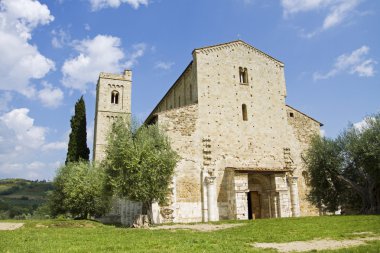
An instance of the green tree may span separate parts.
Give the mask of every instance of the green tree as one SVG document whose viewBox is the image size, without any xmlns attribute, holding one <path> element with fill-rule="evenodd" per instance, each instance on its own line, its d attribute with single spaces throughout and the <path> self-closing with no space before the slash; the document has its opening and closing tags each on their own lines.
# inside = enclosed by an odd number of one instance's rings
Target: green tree
<svg viewBox="0 0 380 253">
<path fill-rule="evenodd" d="M 154 201 L 164 204 L 170 191 L 169 187 L 171 182 L 178 156 L 176 152 L 172 150 L 168 139 L 165 134 L 161 131 L 157 125 L 144 125 L 138 128 L 134 127 L 136 124 L 128 124 L 124 119 L 118 119 L 112 126 L 108 139 L 108 144 L 106 150 L 106 157 L 103 163 L 106 172 L 108 189 L 112 194 L 127 198 L 134 201 L 138 201 L 143 203 L 143 212 L 145 215 Z"/>
<path fill-rule="evenodd" d="M 71 162 L 59 169 L 53 183 L 55 188 L 50 199 L 50 206 L 53 216 L 70 213 L 73 217 L 86 218 L 90 216 L 98 216 L 106 213 L 109 207 L 109 198 L 104 193 L 105 172 L 100 167 L 85 161 L 81 161 L 79 162 Z"/>
<path fill-rule="evenodd" d="M 68 149 L 65 164 L 78 161 L 82 159 L 88 161 L 89 157 L 90 151 L 87 145 L 86 121 L 86 114 L 85 103 L 82 95 L 75 105 L 75 113 L 72 117 L 70 121 L 71 125 L 71 132 L 69 138 Z"/>
<path fill-rule="evenodd" d="M 310 180 L 311 190 L 309 194 L 309 199 L 318 206 L 325 208 L 329 211 L 335 211 L 341 206 L 352 210 L 356 210 L 362 213 L 380 213 L 380 113 L 371 117 L 367 117 L 365 126 L 359 129 L 352 125 L 335 139 L 329 139 L 316 136 L 312 141 L 311 146 L 307 153 L 305 160 L 310 173 Z"/>
</svg>

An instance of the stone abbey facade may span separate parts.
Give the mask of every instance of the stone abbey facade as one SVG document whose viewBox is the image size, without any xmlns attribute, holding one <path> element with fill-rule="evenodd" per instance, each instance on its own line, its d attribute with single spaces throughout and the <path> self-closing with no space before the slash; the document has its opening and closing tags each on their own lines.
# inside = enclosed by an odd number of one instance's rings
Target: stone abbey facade
<svg viewBox="0 0 380 253">
<path fill-rule="evenodd" d="M 145 124 L 159 124 L 169 137 L 173 148 L 177 151 L 181 158 L 177 165 L 173 180 L 171 201 L 168 206 L 153 205 L 154 222 L 185 222 L 214 221 L 224 219 L 249 219 L 317 215 L 319 211 L 307 202 L 306 197 L 308 175 L 301 156 L 308 147 L 310 139 L 314 134 L 319 134 L 321 123 L 285 104 L 286 89 L 283 63 L 242 41 L 237 41 L 196 49 L 192 53 L 193 59 L 178 79 L 146 119 Z M 94 141 L 94 160 L 102 160 L 106 134 L 113 117 L 130 115 L 131 72 L 127 71 L 122 75 L 117 75 L 101 73 L 98 81 Z M 121 216 L 131 216 L 139 210 L 138 204 L 124 201 L 120 211 Z"/>
</svg>

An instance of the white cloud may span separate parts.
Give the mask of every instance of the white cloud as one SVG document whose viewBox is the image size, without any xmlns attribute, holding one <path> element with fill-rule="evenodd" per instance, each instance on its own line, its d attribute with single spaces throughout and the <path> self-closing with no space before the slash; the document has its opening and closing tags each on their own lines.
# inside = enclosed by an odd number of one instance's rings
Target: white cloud
<svg viewBox="0 0 380 253">
<path fill-rule="evenodd" d="M 26 148 L 39 148 L 45 142 L 45 138 L 46 128 L 34 126 L 34 119 L 28 116 L 29 109 L 25 108 L 21 108 L 19 109 L 15 109 L 1 116 L 0 120 L 5 126 L 9 132 L 14 132 L 11 136 L 7 135 L 6 138 L 9 138 L 10 142 L 14 144 L 15 151 Z"/>
<path fill-rule="evenodd" d="M 158 63 L 157 61 L 154 67 L 154 68 L 159 69 L 167 70 L 171 69 L 171 68 L 174 64 L 174 62 L 167 62 L 159 61 Z"/>
<path fill-rule="evenodd" d="M 51 32 L 53 36 L 51 43 L 54 48 L 62 48 L 70 42 L 70 34 L 66 31 L 62 29 L 58 29 L 60 30 L 54 30 Z"/>
<path fill-rule="evenodd" d="M 51 179 L 56 169 L 59 165 L 57 161 L 64 158 L 56 158 L 57 154 L 61 157 L 62 150 L 67 148 L 66 141 L 46 142 L 46 136 L 49 131 L 48 128 L 36 125 L 34 119 L 30 117 L 28 108 L 19 108 L 6 113 L 0 116 L 0 178 L 7 177 L 15 177 L 39 179 Z"/>
<path fill-rule="evenodd" d="M 50 12 L 46 5 L 44 5 L 37 1 L 27 0 L 2 0 L 0 3 L 0 81 L 0 90 L 14 90 L 26 94 L 22 92 L 30 87 L 30 80 L 43 78 L 48 72 L 54 69 L 54 62 L 41 54 L 36 46 L 29 43 L 33 29 L 40 25 L 44 25 L 54 20 L 54 17 L 50 15 Z"/>
<path fill-rule="evenodd" d="M 84 23 L 84 28 L 86 31 L 90 31 L 91 30 L 91 26 L 90 25 L 86 23 L 85 25 Z"/>
<path fill-rule="evenodd" d="M 11 102 L 12 98 L 12 96 L 10 92 L 5 92 L 1 94 L 0 95 L 0 112 L 5 111 L 7 111 L 9 109 L 8 106 L 9 102 Z"/>
<path fill-rule="evenodd" d="M 355 15 L 355 10 L 358 5 L 364 0 L 281 0 L 281 5 L 282 3 L 284 17 L 287 18 L 292 15 L 303 12 L 307 12 L 316 11 L 320 12 L 325 13 L 325 17 L 322 25 L 314 31 L 307 34 L 303 36 L 310 38 L 314 36 L 322 31 L 329 29 L 338 25 L 351 18 Z"/>
<path fill-rule="evenodd" d="M 39 91 L 38 92 L 38 97 L 39 99 L 45 107 L 54 108 L 58 107 L 62 103 L 64 96 L 63 91 L 59 88 L 54 88 L 51 84 L 44 82 L 43 84 L 44 88 Z"/>
<path fill-rule="evenodd" d="M 84 92 L 86 91 L 88 85 L 95 83 L 100 72 L 121 72 L 123 68 L 130 68 L 137 63 L 137 59 L 143 55 L 146 47 L 143 43 L 134 45 L 132 53 L 126 57 L 121 47 L 121 40 L 117 37 L 102 35 L 98 35 L 94 38 L 75 42 L 75 50 L 80 54 L 74 58 L 66 60 L 63 65 L 62 70 L 63 76 L 62 83 L 67 87 L 80 90 Z M 121 61 L 127 58 L 126 63 Z"/>
<path fill-rule="evenodd" d="M 376 61 L 367 58 L 370 48 L 367 46 L 362 46 L 349 54 L 345 54 L 341 55 L 336 59 L 333 67 L 330 71 L 325 74 L 321 74 L 317 72 L 314 73 L 313 78 L 315 80 L 323 79 L 327 79 L 332 77 L 342 72 L 347 72 L 351 74 L 357 74 L 362 77 L 372 77 L 375 73 L 374 66 L 375 68 Z"/>
<path fill-rule="evenodd" d="M 44 151 L 49 150 L 63 150 L 67 149 L 68 145 L 68 143 L 64 141 L 60 141 L 62 142 L 54 142 L 48 143 L 42 146 L 42 150 Z"/>
<path fill-rule="evenodd" d="M 335 26 L 343 22 L 352 12 L 359 4 L 361 0 L 344 0 L 346 1 L 342 1 L 336 5 L 334 5 L 330 8 L 330 12 L 329 13 L 324 20 L 322 28 L 325 30 Z"/>
<path fill-rule="evenodd" d="M 138 58 L 142 57 L 144 54 L 146 50 L 146 44 L 144 43 L 139 43 L 132 46 L 133 48 L 132 52 L 128 54 L 128 59 L 124 65 L 126 69 L 129 69 L 133 67 L 137 62 Z"/>
<path fill-rule="evenodd" d="M 30 162 L 12 162 L 0 163 L 0 176 L 3 178 L 22 178 L 32 180 L 43 179 L 52 180 L 54 176 L 56 169 L 60 167 L 62 163 L 58 161 L 45 163 L 40 161 L 34 161 Z"/>
<path fill-rule="evenodd" d="M 147 6 L 149 4 L 149 0 L 89 0 L 91 5 L 92 10 L 95 11 L 105 8 L 111 7 L 112 8 L 118 8 L 121 4 L 125 3 L 129 4 L 132 8 L 137 9 L 141 6 L 139 5 L 143 5 Z"/>
<path fill-rule="evenodd" d="M 124 58 L 124 54 L 120 47 L 121 43 L 120 39 L 116 37 L 102 35 L 98 35 L 94 38 L 75 42 L 75 50 L 80 54 L 76 57 L 65 61 L 63 65 L 62 70 L 64 77 L 62 81 L 65 86 L 71 88 L 85 91 L 88 84 L 96 81 L 97 77 L 101 71 L 108 72 L 114 72 L 121 71 L 122 67 L 120 61 Z"/>
<path fill-rule="evenodd" d="M 320 129 L 320 135 L 321 137 L 325 137 L 326 133 L 327 132 L 323 129 Z"/>
<path fill-rule="evenodd" d="M 369 127 L 370 123 L 370 121 L 375 121 L 375 118 L 371 117 L 367 117 L 365 118 L 361 121 L 353 124 L 354 128 L 355 128 L 359 131 L 361 131 Z"/>
</svg>

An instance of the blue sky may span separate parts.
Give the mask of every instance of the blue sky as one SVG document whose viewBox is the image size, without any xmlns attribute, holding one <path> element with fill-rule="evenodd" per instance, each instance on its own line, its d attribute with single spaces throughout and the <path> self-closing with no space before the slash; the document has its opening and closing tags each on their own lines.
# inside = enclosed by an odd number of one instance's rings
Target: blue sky
<svg viewBox="0 0 380 253">
<path fill-rule="evenodd" d="M 324 123 L 323 131 L 326 137 L 334 137 L 351 122 L 359 124 L 366 116 L 380 111 L 380 80 L 379 76 L 380 46 L 380 2 L 372 0 L 116 0 L 0 0 L 0 178 L 18 177 L 32 179 L 53 179 L 56 170 L 65 160 L 71 119 L 75 102 L 83 94 L 87 107 L 88 145 L 92 150 L 92 145 L 95 93 L 95 84 L 100 71 L 118 73 L 127 68 L 133 70 L 132 113 L 143 121 L 191 60 L 191 52 L 195 48 L 241 39 L 285 63 L 285 75 L 288 94 L 287 103 Z"/>
</svg>

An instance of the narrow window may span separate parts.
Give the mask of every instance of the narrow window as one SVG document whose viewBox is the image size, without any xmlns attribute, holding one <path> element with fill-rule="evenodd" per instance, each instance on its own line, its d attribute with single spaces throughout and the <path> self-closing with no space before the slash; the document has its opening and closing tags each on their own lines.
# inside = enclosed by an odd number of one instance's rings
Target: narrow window
<svg viewBox="0 0 380 253">
<path fill-rule="evenodd" d="M 248 82 L 248 72 L 247 68 L 239 67 L 239 77 L 240 83 L 245 84 L 249 83 Z"/>
<path fill-rule="evenodd" d="M 247 112 L 247 108 L 246 104 L 242 104 L 242 111 L 243 121 L 247 121 L 248 119 Z"/>
<path fill-rule="evenodd" d="M 178 100 L 178 107 L 182 106 L 181 105 L 181 97 L 179 95 Z"/>
<path fill-rule="evenodd" d="M 248 83 L 248 72 L 247 68 L 244 68 L 243 77 L 243 83 Z"/>
<path fill-rule="evenodd" d="M 111 104 L 118 104 L 119 100 L 119 92 L 118 92 L 114 90 L 114 91 L 111 92 Z"/>
<path fill-rule="evenodd" d="M 294 117 L 294 115 L 291 111 L 290 113 L 290 117 Z"/>
</svg>

